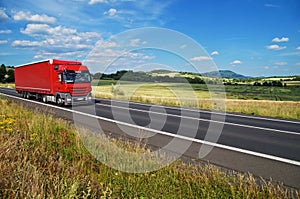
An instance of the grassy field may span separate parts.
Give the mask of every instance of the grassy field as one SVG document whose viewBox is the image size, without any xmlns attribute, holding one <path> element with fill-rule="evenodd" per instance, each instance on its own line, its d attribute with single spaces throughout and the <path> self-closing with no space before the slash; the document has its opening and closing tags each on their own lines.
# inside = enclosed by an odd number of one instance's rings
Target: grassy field
<svg viewBox="0 0 300 199">
<path fill-rule="evenodd" d="M 198 84 L 191 84 L 192 89 L 188 88 L 184 85 L 179 83 L 141 83 L 123 82 L 119 85 L 112 86 L 112 84 L 116 84 L 116 81 L 108 80 L 101 80 L 99 86 L 93 86 L 93 93 L 96 97 L 111 98 L 125 100 L 175 106 L 182 106 L 195 108 L 208 109 L 219 109 L 214 107 L 217 102 L 212 102 L 210 98 L 210 94 L 206 85 Z M 226 111 L 240 113 L 255 115 L 277 117 L 295 119 L 300 119 L 300 87 L 269 87 L 257 86 L 235 85 L 225 85 L 226 95 L 226 99 L 225 103 L 226 107 Z M 212 86 L 215 91 L 211 94 L 218 96 L 222 96 L 223 92 L 218 91 L 218 86 Z M 220 111 L 224 111 L 222 107 Z"/>
<path fill-rule="evenodd" d="M 299 190 L 290 189 L 270 181 L 261 180 L 259 184 L 251 174 L 243 174 L 227 172 L 223 172 L 211 165 L 203 166 L 192 164 L 188 164 L 178 161 L 169 166 L 154 172 L 135 174 L 125 173 L 109 168 L 90 155 L 83 145 L 74 126 L 64 120 L 56 119 L 52 116 L 29 111 L 7 100 L 0 99 L 0 198 L 141 198 L 259 198 L 299 198 Z M 139 143 L 135 144 L 110 139 L 117 145 L 129 151 L 150 152 Z M 107 143 L 100 139 L 92 141 L 102 147 L 98 152 L 104 151 Z M 80 135 L 86 135 L 90 133 L 82 128 Z M 112 155 L 111 161 L 115 160 Z"/>
</svg>

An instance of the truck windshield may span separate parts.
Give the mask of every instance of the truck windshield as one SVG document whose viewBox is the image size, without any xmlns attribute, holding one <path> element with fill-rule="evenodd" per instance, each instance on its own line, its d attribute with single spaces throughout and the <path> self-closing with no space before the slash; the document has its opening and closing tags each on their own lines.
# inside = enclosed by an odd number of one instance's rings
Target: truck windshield
<svg viewBox="0 0 300 199">
<path fill-rule="evenodd" d="M 79 71 L 69 70 L 65 70 L 64 73 L 64 79 L 65 83 L 86 83 L 91 82 L 91 77 L 89 71 Z"/>
</svg>

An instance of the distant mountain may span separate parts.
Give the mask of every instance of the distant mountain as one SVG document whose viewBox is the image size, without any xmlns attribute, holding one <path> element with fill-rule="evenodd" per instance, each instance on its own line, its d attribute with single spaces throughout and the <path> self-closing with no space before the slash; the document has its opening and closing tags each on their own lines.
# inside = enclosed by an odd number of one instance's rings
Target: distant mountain
<svg viewBox="0 0 300 199">
<path fill-rule="evenodd" d="M 230 70 L 219 70 L 219 73 L 218 71 L 214 71 L 201 74 L 204 76 L 213 77 L 220 77 L 220 76 L 224 78 L 237 78 L 242 79 L 249 78 L 249 77 L 239 74 L 236 73 Z"/>
</svg>

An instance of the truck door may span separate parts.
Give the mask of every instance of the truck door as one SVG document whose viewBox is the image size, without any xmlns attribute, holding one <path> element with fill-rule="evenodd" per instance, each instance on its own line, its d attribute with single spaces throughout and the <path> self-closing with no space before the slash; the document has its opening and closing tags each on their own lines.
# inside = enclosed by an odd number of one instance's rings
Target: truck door
<svg viewBox="0 0 300 199">
<path fill-rule="evenodd" d="M 55 86 L 56 86 L 58 92 L 60 92 L 63 86 L 63 73 L 61 72 L 57 72 L 57 77 L 55 82 Z"/>
</svg>

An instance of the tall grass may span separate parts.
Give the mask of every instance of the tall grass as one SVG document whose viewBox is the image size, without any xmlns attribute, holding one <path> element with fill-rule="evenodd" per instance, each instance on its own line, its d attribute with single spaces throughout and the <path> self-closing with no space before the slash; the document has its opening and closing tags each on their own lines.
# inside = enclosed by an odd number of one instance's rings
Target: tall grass
<svg viewBox="0 0 300 199">
<path fill-rule="evenodd" d="M 15 84 L 13 83 L 0 83 L 0 87 L 9 88 L 15 88 Z"/>
<path fill-rule="evenodd" d="M 203 94 L 203 91 L 196 92 L 195 98 L 191 99 L 179 97 L 177 96 L 168 89 L 164 88 L 158 89 L 156 87 L 148 88 L 149 86 L 144 89 L 136 90 L 136 92 L 131 93 L 125 91 L 128 89 L 128 85 L 122 87 L 122 86 L 118 85 L 118 90 L 122 90 L 122 95 L 119 95 L 115 92 L 111 92 L 111 86 L 93 87 L 93 93 L 95 97 L 104 98 L 123 100 L 131 100 L 129 101 L 148 103 L 165 105 L 174 106 L 182 106 L 192 108 L 197 108 L 211 110 L 216 110 L 225 111 L 222 106 L 215 106 L 216 102 L 219 103 L 225 103 L 226 111 L 230 112 L 247 114 L 259 116 L 265 116 L 282 118 L 291 119 L 300 119 L 300 101 L 285 101 L 263 100 L 257 100 L 227 99 L 223 102 L 218 102 L 218 100 L 212 101 L 209 97 L 207 92 Z"/>
<path fill-rule="evenodd" d="M 251 174 L 224 173 L 211 165 L 203 166 L 192 164 L 188 164 L 178 161 L 169 166 L 154 172 L 136 174 L 124 173 L 106 166 L 91 156 L 82 143 L 73 125 L 61 119 L 57 119 L 52 116 L 29 111 L 9 101 L 0 98 L 0 198 L 293 198 L 299 198 L 297 191 L 271 182 L 261 181 L 259 185 Z M 111 141 L 129 151 L 136 151 L 145 152 L 149 151 L 143 145 L 111 139 Z M 105 142 L 98 139 L 96 145 L 105 146 Z M 88 130 L 82 130 L 82 134 L 88 134 Z M 114 154 L 111 158 L 112 162 Z"/>
</svg>

